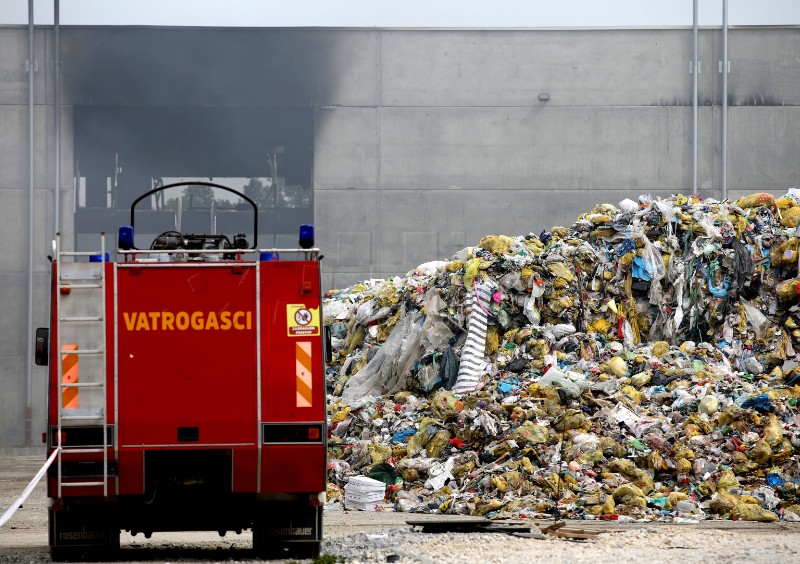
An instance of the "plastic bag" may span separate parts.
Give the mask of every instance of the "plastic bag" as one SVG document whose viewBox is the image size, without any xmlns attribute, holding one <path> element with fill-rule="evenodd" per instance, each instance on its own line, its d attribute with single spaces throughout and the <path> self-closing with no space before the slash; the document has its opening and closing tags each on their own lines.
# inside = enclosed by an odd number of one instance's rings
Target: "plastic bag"
<svg viewBox="0 0 800 564">
<path fill-rule="evenodd" d="M 511 433 L 510 438 L 516 442 L 521 447 L 530 446 L 538 444 L 546 443 L 549 437 L 549 431 L 547 427 L 537 425 L 530 421 L 526 421 Z"/>
<path fill-rule="evenodd" d="M 426 393 L 431 391 L 437 383 L 441 381 L 440 374 L 440 370 L 438 366 L 433 364 L 429 364 L 420 368 L 417 373 L 417 379 L 419 382 L 420 388 Z"/>
<path fill-rule="evenodd" d="M 554 325 L 546 325 L 546 329 L 552 333 L 555 339 L 560 339 L 563 337 L 574 334 L 576 330 L 575 326 L 571 324 L 556 324 Z"/>
<path fill-rule="evenodd" d="M 363 325 L 367 325 L 367 319 L 373 315 L 378 309 L 378 303 L 373 299 L 371 299 L 358 306 L 356 313 L 355 319 L 357 324 Z"/>
<path fill-rule="evenodd" d="M 744 308 L 746 313 L 748 323 L 752 326 L 757 338 L 761 339 L 765 337 L 769 322 L 766 316 L 754 305 L 746 300 L 742 299 L 740 301 Z"/>
<path fill-rule="evenodd" d="M 418 312 L 413 312 L 402 317 L 395 327 L 387 340 L 365 367 L 352 376 L 343 390 L 342 397 L 344 401 L 351 402 L 365 396 L 377 396 L 390 394 L 404 389 L 406 376 L 410 373 L 410 369 L 423 353 L 420 346 L 422 313 Z"/>
<path fill-rule="evenodd" d="M 445 322 L 439 312 L 448 305 L 443 301 L 436 289 L 432 289 L 427 292 L 425 302 L 427 315 L 422 327 L 422 335 L 421 340 L 426 354 L 430 353 L 439 348 L 447 342 L 453 337 L 453 333 Z"/>
<path fill-rule="evenodd" d="M 800 207 L 795 206 L 781 212 L 780 217 L 781 217 L 780 222 L 782 226 L 792 228 L 796 228 L 800 219 Z"/>
<path fill-rule="evenodd" d="M 341 320 L 346 319 L 350 316 L 351 312 L 354 307 L 352 304 L 346 304 L 345 302 L 333 301 L 331 300 L 325 304 L 323 311 L 324 319 L 334 319 Z"/>
<path fill-rule="evenodd" d="M 579 397 L 582 391 L 582 387 L 577 383 L 571 379 L 564 373 L 552 366 L 538 381 L 538 384 L 543 387 L 551 387 L 563 389 L 569 397 L 575 398 Z"/>
<path fill-rule="evenodd" d="M 539 326 L 541 319 L 540 309 L 534 296 L 530 295 L 525 298 L 523 309 L 524 314 L 533 326 Z"/>
<path fill-rule="evenodd" d="M 437 491 L 444 487 L 448 480 L 454 479 L 451 473 L 455 463 L 455 457 L 451 457 L 443 464 L 437 461 L 432 463 L 428 469 L 428 479 L 424 485 L 425 488 Z"/>
<path fill-rule="evenodd" d="M 620 210 L 624 213 L 631 213 L 636 211 L 640 208 L 637 203 L 627 198 L 619 202 L 619 206 Z"/>
<path fill-rule="evenodd" d="M 793 278 L 780 283 L 777 287 L 777 295 L 779 300 L 784 301 L 790 301 L 796 299 L 800 293 L 800 278 Z"/>
<path fill-rule="evenodd" d="M 741 197 L 738 201 L 737 206 L 743 209 L 762 206 L 771 206 L 775 204 L 775 198 L 772 194 L 766 193 L 756 193 Z"/>
</svg>

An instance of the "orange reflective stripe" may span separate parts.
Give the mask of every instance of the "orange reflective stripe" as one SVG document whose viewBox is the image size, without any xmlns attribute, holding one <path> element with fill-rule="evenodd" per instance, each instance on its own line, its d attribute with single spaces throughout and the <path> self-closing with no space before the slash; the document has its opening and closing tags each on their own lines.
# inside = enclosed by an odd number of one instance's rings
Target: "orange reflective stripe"
<svg viewBox="0 0 800 564">
<path fill-rule="evenodd" d="M 79 382 L 79 377 L 78 355 L 70 354 L 61 354 L 62 370 L 62 384 L 71 384 Z M 66 388 L 62 388 L 62 409 L 79 408 L 79 388 L 71 387 Z M 71 351 L 78 350 L 78 344 L 64 344 L 61 351 Z"/>
<path fill-rule="evenodd" d="M 296 407 L 312 407 L 312 380 L 311 376 L 312 370 L 312 353 L 311 342 L 303 341 L 296 343 Z"/>
</svg>

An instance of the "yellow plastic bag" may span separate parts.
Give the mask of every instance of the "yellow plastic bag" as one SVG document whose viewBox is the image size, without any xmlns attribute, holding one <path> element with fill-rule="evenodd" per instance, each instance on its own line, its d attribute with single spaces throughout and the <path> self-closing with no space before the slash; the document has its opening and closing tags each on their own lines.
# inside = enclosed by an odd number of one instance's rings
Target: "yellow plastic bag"
<svg viewBox="0 0 800 564">
<path fill-rule="evenodd" d="M 562 278 L 572 283 L 575 279 L 575 277 L 565 264 L 557 261 L 552 262 L 548 263 L 547 268 L 550 273 L 554 276 L 558 278 Z"/>
<path fill-rule="evenodd" d="M 777 295 L 779 300 L 784 301 L 790 301 L 796 299 L 800 291 L 800 278 L 793 278 L 780 283 L 777 287 Z"/>
<path fill-rule="evenodd" d="M 800 241 L 795 237 L 791 237 L 779 245 L 771 249 L 770 253 L 770 257 L 774 265 L 795 265 L 798 261 L 798 248 Z"/>
<path fill-rule="evenodd" d="M 464 276 L 464 284 L 469 290 L 472 287 L 474 279 L 477 275 L 480 269 L 481 259 L 477 258 L 473 258 L 467 262 Z"/>
<path fill-rule="evenodd" d="M 511 433 L 510 438 L 516 442 L 520 446 L 525 446 L 546 443 L 549 436 L 548 428 L 543 426 L 537 425 L 530 421 L 526 421 Z"/>
<path fill-rule="evenodd" d="M 771 447 L 780 444 L 783 439 L 783 427 L 775 414 L 771 413 L 767 417 L 767 421 L 765 422 L 763 434 L 764 435 L 764 439 Z"/>
<path fill-rule="evenodd" d="M 508 255 L 510 246 L 514 241 L 509 237 L 501 235 L 489 235 L 480 240 L 478 246 L 483 249 L 490 251 L 494 256 Z"/>
<path fill-rule="evenodd" d="M 773 512 L 763 508 L 759 505 L 744 503 L 740 503 L 734 507 L 731 513 L 731 519 L 736 520 L 750 521 L 767 522 L 775 522 L 779 520 L 779 517 Z"/>
<path fill-rule="evenodd" d="M 644 509 L 647 504 L 647 500 L 642 490 L 633 484 L 623 484 L 614 490 L 613 497 L 616 501 L 634 507 Z"/>
<path fill-rule="evenodd" d="M 781 217 L 780 222 L 782 226 L 791 228 L 795 228 L 800 220 L 800 206 L 795 206 L 783 211 L 781 211 L 780 216 Z"/>
<path fill-rule="evenodd" d="M 613 357 L 609 363 L 609 367 L 613 374 L 618 377 L 626 376 L 628 369 L 626 362 L 620 357 Z"/>
<path fill-rule="evenodd" d="M 775 199 L 773 195 L 768 193 L 756 193 L 740 198 L 736 205 L 743 209 L 745 209 L 762 206 L 771 206 L 775 204 Z"/>
</svg>

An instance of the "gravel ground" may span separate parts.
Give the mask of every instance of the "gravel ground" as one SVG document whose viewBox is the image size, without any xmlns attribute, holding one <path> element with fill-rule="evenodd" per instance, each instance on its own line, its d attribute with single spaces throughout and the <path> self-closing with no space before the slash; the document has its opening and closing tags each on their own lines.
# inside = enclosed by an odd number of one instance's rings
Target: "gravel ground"
<svg viewBox="0 0 800 564">
<path fill-rule="evenodd" d="M 582 562 L 618 564 L 641 562 L 680 561 L 685 564 L 699 562 L 791 563 L 800 561 L 800 523 L 763 524 L 719 521 L 707 521 L 695 524 L 573 522 L 569 525 L 603 532 L 595 540 L 581 541 L 547 538 L 542 540 L 518 538 L 499 533 L 422 534 L 405 525 L 408 514 L 329 511 L 325 516 L 325 537 L 322 548 L 323 555 L 338 556 L 350 562 L 386 562 L 388 557 L 397 562 L 445 563 L 470 561 L 491 563 L 540 562 Z M 215 533 L 157 533 L 150 539 L 123 533 L 120 560 L 124 562 L 256 562 L 251 552 L 251 535 L 247 532 L 222 538 Z M 41 563 L 50 561 L 47 543 L 46 492 L 41 483 L 25 504 L 0 531 L 0 563 Z M 0 513 L 10 506 L 44 461 L 43 456 L 0 456 Z"/>
</svg>

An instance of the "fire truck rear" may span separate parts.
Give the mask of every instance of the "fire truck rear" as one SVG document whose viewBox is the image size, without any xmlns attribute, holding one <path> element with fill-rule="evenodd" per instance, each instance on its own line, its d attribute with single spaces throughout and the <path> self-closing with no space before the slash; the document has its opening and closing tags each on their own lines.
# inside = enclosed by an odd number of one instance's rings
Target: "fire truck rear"
<svg viewBox="0 0 800 564">
<path fill-rule="evenodd" d="M 158 531 L 218 531 L 220 535 L 252 529 L 254 548 L 259 556 L 318 556 L 322 532 L 322 507 L 325 501 L 326 429 L 322 324 L 318 250 L 313 247 L 313 226 L 301 226 L 300 249 L 256 249 L 258 209 L 249 197 L 217 184 L 201 183 L 235 193 L 253 207 L 253 246 L 245 235 L 191 234 L 169 231 L 159 234 L 146 250 L 134 247 L 135 205 L 155 192 L 184 184 L 167 185 L 142 195 L 131 207 L 131 225 L 120 228 L 117 262 L 109 262 L 102 234 L 99 253 L 63 252 L 57 245 L 52 267 L 51 328 L 37 330 L 37 363 L 49 365 L 48 454 L 59 451 L 48 475 L 49 542 L 54 560 L 115 556 L 122 530 L 148 537 Z"/>
</svg>

